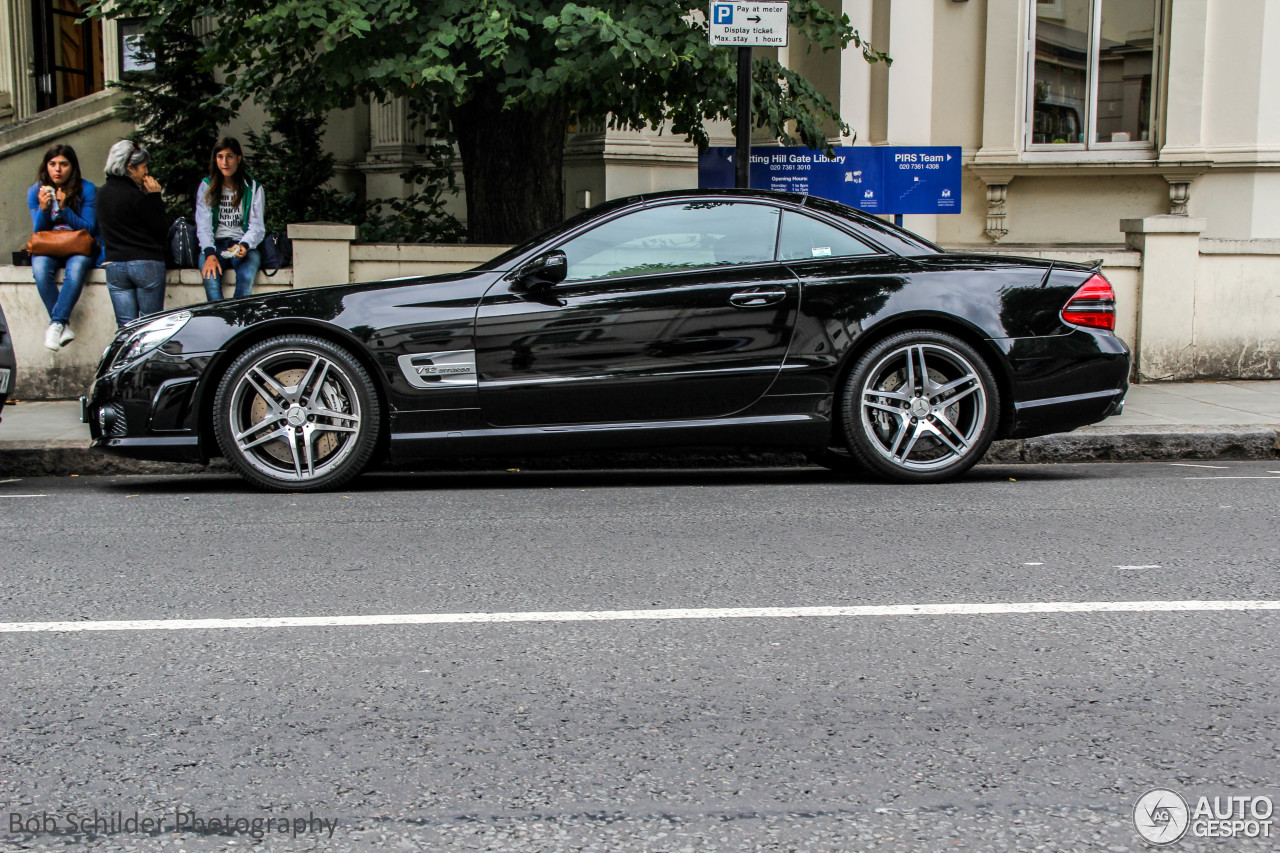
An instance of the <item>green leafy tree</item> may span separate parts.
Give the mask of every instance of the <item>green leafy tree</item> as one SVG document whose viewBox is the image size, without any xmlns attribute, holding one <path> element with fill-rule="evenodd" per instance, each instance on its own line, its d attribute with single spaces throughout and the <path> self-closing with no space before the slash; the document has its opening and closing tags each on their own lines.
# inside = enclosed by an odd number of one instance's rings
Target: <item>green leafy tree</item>
<svg viewBox="0 0 1280 853">
<path fill-rule="evenodd" d="M 269 232 L 284 232 L 289 223 L 316 221 L 356 222 L 364 218 L 365 208 L 352 196 L 325 186 L 334 176 L 335 157 L 321 148 L 324 117 L 285 106 L 273 111 L 262 132 L 249 131 L 245 136 L 253 155 L 247 161 L 250 174 L 267 189 L 266 227 Z"/>
<path fill-rule="evenodd" d="M 226 84 L 269 103 L 289 103 L 315 110 L 351 105 L 361 97 L 408 97 L 420 111 L 450 129 L 460 151 L 467 198 L 468 238 L 474 242 L 514 242 L 559 221 L 563 212 L 561 161 L 570 111 L 583 123 L 630 128 L 660 128 L 706 147 L 705 121 L 735 118 L 736 50 L 709 46 L 703 0 L 437 0 L 225 0 L 210 10 L 220 19 L 217 37 L 204 45 L 206 59 L 227 71 Z M 757 124 L 787 142 L 826 147 L 825 125 L 843 126 L 833 104 L 801 75 L 761 56 L 754 61 L 752 97 Z M 833 50 L 855 43 L 870 61 L 887 60 L 850 29 L 847 18 L 829 10 L 818 0 L 791 0 L 791 27 L 819 50 Z M 111 14 L 151 17 L 170 0 L 113 0 Z"/>
<path fill-rule="evenodd" d="M 223 87 L 216 82 L 205 57 L 205 45 L 194 33 L 193 24 L 204 6 L 180 0 L 157 5 L 139 44 L 144 57 L 154 60 L 154 69 L 146 72 L 128 72 L 116 86 L 124 93 L 118 112 L 122 118 L 137 128 L 130 138 L 148 149 L 150 170 L 163 185 L 167 210 L 174 216 L 193 217 L 198 182 L 208 174 L 210 150 L 218 138 L 220 126 L 230 119 L 232 110 Z"/>
</svg>

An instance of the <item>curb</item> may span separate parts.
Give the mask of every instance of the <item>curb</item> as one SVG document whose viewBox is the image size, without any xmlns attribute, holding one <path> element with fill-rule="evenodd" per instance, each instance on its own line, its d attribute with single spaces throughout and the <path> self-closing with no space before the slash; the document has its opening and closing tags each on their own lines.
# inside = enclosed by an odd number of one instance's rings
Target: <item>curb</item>
<svg viewBox="0 0 1280 853">
<path fill-rule="evenodd" d="M 9 477 L 93 476 L 108 475 L 159 475 L 213 473 L 220 466 L 224 472 L 230 469 L 219 459 L 209 466 L 192 463 L 155 462 L 117 457 L 92 449 L 88 440 L 54 440 L 50 441 L 14 441 L 0 442 L 0 476 Z"/>
<path fill-rule="evenodd" d="M 1207 460 L 1259 460 L 1276 458 L 1280 449 L 1280 431 L 1277 427 L 1251 425 L 1229 426 L 1177 426 L 1118 427 L 1096 426 L 1083 428 L 1075 432 L 1026 439 L 995 442 L 983 460 L 983 464 L 1089 462 L 1140 462 L 1176 459 Z"/>
<path fill-rule="evenodd" d="M 1157 426 L 1139 427 L 1086 427 L 1075 432 L 1035 438 L 995 442 L 980 464 L 1035 464 L 1105 462 L 1146 462 L 1166 460 L 1268 460 L 1280 457 L 1280 430 L 1270 426 Z M 687 468 L 800 467 L 812 464 L 799 452 L 756 453 L 740 452 L 675 454 L 676 453 L 600 453 L 537 457 L 456 459 L 387 467 L 383 470 L 420 471 L 521 470 L 579 470 L 624 468 Z M 158 462 L 122 458 L 93 450 L 87 441 L 0 441 L 0 477 L 224 474 L 231 470 L 225 459 L 213 459 L 210 464 Z"/>
</svg>

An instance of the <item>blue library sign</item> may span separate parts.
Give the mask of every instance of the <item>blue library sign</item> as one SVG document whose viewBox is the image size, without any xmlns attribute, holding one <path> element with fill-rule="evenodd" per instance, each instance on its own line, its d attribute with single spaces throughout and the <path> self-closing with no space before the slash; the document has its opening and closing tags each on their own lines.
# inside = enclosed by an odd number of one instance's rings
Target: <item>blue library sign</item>
<svg viewBox="0 0 1280 853">
<path fill-rule="evenodd" d="M 761 147 L 751 149 L 750 187 L 810 194 L 834 200 L 870 213 L 889 214 L 961 213 L 961 148 L 957 146 L 846 146 L 835 148 L 830 158 L 818 150 L 801 147 Z M 699 188 L 734 187 L 734 147 L 713 147 L 699 157 Z"/>
</svg>

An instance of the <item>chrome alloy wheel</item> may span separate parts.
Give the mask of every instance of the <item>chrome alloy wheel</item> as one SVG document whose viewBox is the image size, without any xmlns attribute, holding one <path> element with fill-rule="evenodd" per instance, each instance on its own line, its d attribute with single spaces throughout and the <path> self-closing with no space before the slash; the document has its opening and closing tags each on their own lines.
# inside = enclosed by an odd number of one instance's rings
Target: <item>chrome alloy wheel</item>
<svg viewBox="0 0 1280 853">
<path fill-rule="evenodd" d="M 896 347 L 883 355 L 866 373 L 860 389 L 861 426 L 870 446 L 885 461 L 898 468 L 914 472 L 930 472 L 956 465 L 978 447 L 985 453 L 989 391 L 979 370 L 965 355 L 941 343 L 913 342 Z"/>
<path fill-rule="evenodd" d="M 323 478 L 341 466 L 358 447 L 363 414 L 354 379 L 340 362 L 309 349 L 281 349 L 268 352 L 240 373 L 226 410 L 228 433 L 240 458 L 272 480 L 304 482 Z"/>
</svg>

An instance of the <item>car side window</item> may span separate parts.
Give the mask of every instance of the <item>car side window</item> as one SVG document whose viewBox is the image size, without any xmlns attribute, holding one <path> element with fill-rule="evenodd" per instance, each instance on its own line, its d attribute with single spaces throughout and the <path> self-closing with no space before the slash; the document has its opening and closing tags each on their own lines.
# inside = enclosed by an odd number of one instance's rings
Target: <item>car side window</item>
<svg viewBox="0 0 1280 853">
<path fill-rule="evenodd" d="M 783 215 L 778 251 L 779 260 L 797 260 L 828 257 L 839 257 L 875 254 L 877 250 L 858 239 L 832 226 L 804 214 L 786 211 Z"/>
<path fill-rule="evenodd" d="M 617 218 L 572 239 L 559 247 L 567 256 L 567 281 L 578 281 L 718 266 L 773 261 L 780 209 L 769 205 L 712 201 L 667 205 L 639 210 Z"/>
</svg>

